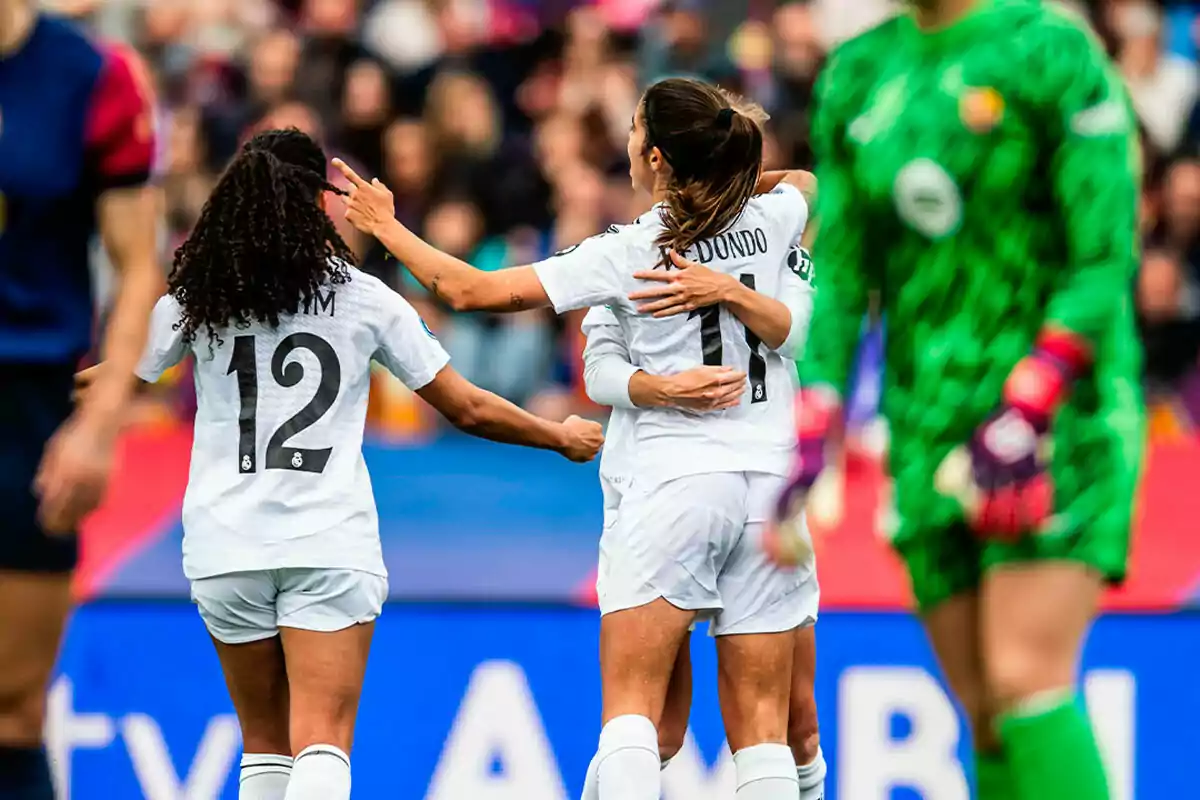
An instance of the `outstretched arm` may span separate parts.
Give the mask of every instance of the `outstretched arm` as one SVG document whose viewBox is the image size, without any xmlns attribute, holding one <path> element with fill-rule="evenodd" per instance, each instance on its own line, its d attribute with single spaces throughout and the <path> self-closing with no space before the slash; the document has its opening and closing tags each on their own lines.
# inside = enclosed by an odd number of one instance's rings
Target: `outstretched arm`
<svg viewBox="0 0 1200 800">
<path fill-rule="evenodd" d="M 456 311 L 486 310 L 500 312 L 513 312 L 550 305 L 550 301 L 536 272 L 528 266 L 485 272 L 428 244 L 394 218 L 394 195 L 377 179 L 368 182 L 340 159 L 334 159 L 333 164 L 350 182 L 346 216 L 358 229 L 375 237 L 400 261 L 425 288 Z"/>
<path fill-rule="evenodd" d="M 494 441 L 556 451 L 572 461 L 585 462 L 593 459 L 604 442 L 600 424 L 572 416 L 562 423 L 552 422 L 533 415 L 504 399 L 472 384 L 447 365 L 428 383 L 415 392 L 458 428 L 477 437 Z"/>
<path fill-rule="evenodd" d="M 763 172 L 755 189 L 755 194 L 764 194 L 773 191 L 781 184 L 786 183 L 794 186 L 799 189 L 811 206 L 815 198 L 817 178 L 810 172 L 802 170 L 777 170 Z"/>
<path fill-rule="evenodd" d="M 485 439 L 537 448 L 553 450 L 574 461 L 590 461 L 604 441 L 599 424 L 573 417 L 560 424 L 532 415 L 511 403 L 470 383 L 448 365 L 449 356 L 409 303 L 378 280 L 363 275 L 364 290 L 374 293 L 376 316 L 366 321 L 376 335 L 373 360 L 382 365 L 459 429 Z"/>
</svg>

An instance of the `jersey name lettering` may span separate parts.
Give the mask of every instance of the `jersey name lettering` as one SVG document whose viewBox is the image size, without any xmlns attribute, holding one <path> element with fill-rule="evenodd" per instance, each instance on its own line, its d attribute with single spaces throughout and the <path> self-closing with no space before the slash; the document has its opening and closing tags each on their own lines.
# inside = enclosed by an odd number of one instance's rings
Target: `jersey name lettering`
<svg viewBox="0 0 1200 800">
<path fill-rule="evenodd" d="M 331 317 L 335 316 L 335 308 L 336 292 L 331 289 L 325 294 L 319 289 L 314 292 L 313 297 L 305 300 L 301 309 L 301 313 L 312 315 L 317 315 L 322 313 L 326 313 Z"/>
<path fill-rule="evenodd" d="M 765 254 L 768 249 L 768 237 L 762 228 L 757 227 L 751 230 L 732 230 L 719 234 L 711 239 L 698 241 L 687 253 L 688 257 L 702 264 L 707 264 L 715 260 L 726 260 L 732 258 L 746 258 Z"/>
</svg>

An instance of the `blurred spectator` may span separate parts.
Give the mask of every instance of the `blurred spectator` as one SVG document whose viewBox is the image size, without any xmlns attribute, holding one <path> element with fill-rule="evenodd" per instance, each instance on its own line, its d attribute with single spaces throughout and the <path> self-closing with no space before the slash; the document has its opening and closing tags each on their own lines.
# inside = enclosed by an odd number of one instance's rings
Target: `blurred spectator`
<svg viewBox="0 0 1200 800">
<path fill-rule="evenodd" d="M 1169 250 L 1151 250 L 1145 254 L 1138 282 L 1137 299 L 1146 356 L 1147 377 L 1152 396 L 1168 392 L 1179 381 L 1194 372 L 1200 347 L 1200 305 L 1195 281 L 1177 254 Z"/>
<path fill-rule="evenodd" d="M 432 193 L 435 165 L 433 147 L 429 131 L 422 120 L 398 119 L 390 124 L 384 134 L 382 150 L 383 164 L 382 174 L 395 195 L 397 204 L 397 217 L 406 225 L 415 229 L 419 229 Z"/>
<path fill-rule="evenodd" d="M 381 175 L 383 164 L 383 137 L 391 117 L 391 93 L 387 74 L 379 63 L 371 59 L 360 59 L 351 66 L 347 73 L 341 111 L 341 125 L 338 134 L 338 140 L 342 148 L 373 175 Z"/>
<path fill-rule="evenodd" d="M 425 115 L 427 130 L 436 150 L 438 190 L 470 191 L 483 212 L 488 234 L 501 234 L 519 225 L 541 225 L 545 223 L 545 191 L 537 178 L 538 168 L 524 142 L 504 139 L 500 109 L 487 81 L 469 72 L 448 70 L 439 74 L 429 88 Z"/>
<path fill-rule="evenodd" d="M 808 0 L 793 0 L 780 5 L 773 16 L 775 85 L 772 100 L 769 106 L 776 118 L 781 154 L 788 165 L 811 168 L 813 159 L 808 135 L 816 76 L 823 62 L 825 54 L 821 43 L 814 4 Z"/>
<path fill-rule="evenodd" d="M 444 46 L 436 16 L 429 3 L 424 0 L 380 0 L 365 17 L 363 37 L 365 44 L 386 61 L 392 68 L 405 71 L 414 71 L 433 63 L 441 54 Z"/>
<path fill-rule="evenodd" d="M 737 89 L 738 79 L 737 71 L 725 53 L 724 43 L 710 41 L 705 11 L 706 2 L 721 2 L 721 0 L 663 0 L 650 25 L 645 28 L 641 57 L 641 82 L 643 86 L 666 77 L 679 76 L 692 76 L 719 83 L 731 89 Z"/>
<path fill-rule="evenodd" d="M 163 184 L 167 202 L 167 221 L 171 234 L 173 247 L 178 244 L 195 222 L 215 182 L 213 174 L 206 169 L 206 144 L 202 134 L 199 111 L 186 106 L 168 117 L 167 136 L 167 149 L 164 169 Z"/>
<path fill-rule="evenodd" d="M 305 0 L 301 7 L 300 22 L 305 38 L 293 86 L 294 96 L 314 109 L 322 119 L 335 119 L 341 101 L 347 68 L 368 54 L 357 38 L 358 15 L 357 0 Z"/>
<path fill-rule="evenodd" d="M 1200 353 L 1200 158 L 1186 158 L 1173 165 L 1168 171 L 1164 185 L 1159 226 L 1152 234 L 1139 277 L 1137 297 L 1145 346 L 1148 376 L 1157 389 L 1169 385 L 1197 366 Z"/>
<path fill-rule="evenodd" d="M 1163 52 L 1163 16 L 1161 10 L 1145 0 L 1110 5 L 1110 23 L 1118 44 L 1118 63 L 1129 86 L 1135 109 L 1154 144 L 1161 150 L 1169 152 L 1178 146 L 1183 136 L 1189 110 L 1194 106 L 1199 86 L 1196 64 L 1189 59 Z"/>
<path fill-rule="evenodd" d="M 208 167 L 215 172 L 233 156 L 245 130 L 260 119 L 269 110 L 284 103 L 291 97 L 300 55 L 301 43 L 294 33 L 285 29 L 273 29 L 264 33 L 251 45 L 244 90 L 241 94 L 218 98 L 201 98 L 205 105 L 205 126 L 210 145 Z"/>
</svg>

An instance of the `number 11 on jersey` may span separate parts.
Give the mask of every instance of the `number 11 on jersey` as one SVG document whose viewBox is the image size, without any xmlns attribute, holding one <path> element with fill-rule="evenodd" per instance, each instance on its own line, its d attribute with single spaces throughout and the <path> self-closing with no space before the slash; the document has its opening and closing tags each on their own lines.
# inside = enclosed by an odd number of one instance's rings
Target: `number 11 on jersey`
<svg viewBox="0 0 1200 800">
<path fill-rule="evenodd" d="M 688 317 L 700 317 L 701 350 L 703 363 L 707 366 L 723 366 L 723 347 L 720 323 L 721 308 L 718 304 L 693 310 Z M 758 403 L 767 400 L 766 385 L 766 361 L 759 351 L 762 340 L 747 327 L 743 330 L 750 354 L 747 373 L 751 391 L 751 403 Z M 756 282 L 753 274 L 741 274 L 738 279 L 748 288 L 755 291 Z"/>
</svg>

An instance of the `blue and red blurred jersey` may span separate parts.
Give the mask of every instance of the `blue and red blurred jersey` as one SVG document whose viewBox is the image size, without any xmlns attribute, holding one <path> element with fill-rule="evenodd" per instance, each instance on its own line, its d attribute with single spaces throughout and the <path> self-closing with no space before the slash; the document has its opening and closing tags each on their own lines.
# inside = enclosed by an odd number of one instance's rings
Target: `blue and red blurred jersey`
<svg viewBox="0 0 1200 800">
<path fill-rule="evenodd" d="M 0 363 L 72 364 L 89 349 L 93 328 L 93 304 L 88 249 L 96 230 L 95 203 L 101 192 L 142 185 L 149 181 L 154 155 L 153 108 L 148 79 L 140 62 L 129 51 L 98 46 L 67 21 L 43 14 L 22 49 L 0 61 Z"/>
</svg>

